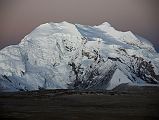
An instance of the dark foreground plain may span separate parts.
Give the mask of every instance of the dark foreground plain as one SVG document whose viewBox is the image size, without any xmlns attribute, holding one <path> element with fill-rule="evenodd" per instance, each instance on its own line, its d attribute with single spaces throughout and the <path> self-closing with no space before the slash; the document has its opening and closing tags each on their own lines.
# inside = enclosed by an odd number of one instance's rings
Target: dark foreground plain
<svg viewBox="0 0 159 120">
<path fill-rule="evenodd" d="M 17 119 L 28 120 L 159 120 L 159 91 L 158 87 L 154 88 L 130 89 L 123 89 L 119 88 L 112 91 L 86 91 L 64 90 L 54 90 L 36 91 L 28 92 L 6 93 L 0 93 L 0 116 L 1 120 L 13 120 Z"/>
</svg>

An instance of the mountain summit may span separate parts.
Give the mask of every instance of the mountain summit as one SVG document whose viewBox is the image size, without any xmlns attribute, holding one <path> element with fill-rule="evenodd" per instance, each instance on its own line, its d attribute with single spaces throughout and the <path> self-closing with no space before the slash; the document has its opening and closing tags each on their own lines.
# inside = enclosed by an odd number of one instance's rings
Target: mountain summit
<svg viewBox="0 0 159 120">
<path fill-rule="evenodd" d="M 29 34 L 17 45 L 12 45 L 5 48 L 0 51 L 0 91 L 26 91 L 44 89 L 103 89 L 108 90 L 112 89 L 121 84 L 126 83 L 138 85 L 143 85 L 147 84 L 150 85 L 159 84 L 159 54 L 155 50 L 153 46 L 150 42 L 139 36 L 135 35 L 131 32 L 123 32 L 115 30 L 110 24 L 106 22 L 101 25 L 97 26 L 90 26 L 77 24 L 73 24 L 66 22 L 59 23 L 49 23 L 43 24 L 38 27 Z"/>
</svg>

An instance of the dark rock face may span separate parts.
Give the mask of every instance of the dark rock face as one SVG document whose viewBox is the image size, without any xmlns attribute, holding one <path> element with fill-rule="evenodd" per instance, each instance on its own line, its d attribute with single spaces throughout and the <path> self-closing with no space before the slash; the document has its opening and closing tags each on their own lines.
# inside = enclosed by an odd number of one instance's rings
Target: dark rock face
<svg viewBox="0 0 159 120">
<path fill-rule="evenodd" d="M 134 55 L 132 57 L 132 61 L 135 61 L 135 63 L 132 67 L 132 71 L 136 74 L 136 76 L 142 79 L 148 83 L 155 84 L 157 84 L 159 81 L 159 75 L 156 75 L 155 71 L 154 73 L 154 68 L 151 62 L 152 61 L 145 61 L 142 57 L 138 57 Z"/>
</svg>

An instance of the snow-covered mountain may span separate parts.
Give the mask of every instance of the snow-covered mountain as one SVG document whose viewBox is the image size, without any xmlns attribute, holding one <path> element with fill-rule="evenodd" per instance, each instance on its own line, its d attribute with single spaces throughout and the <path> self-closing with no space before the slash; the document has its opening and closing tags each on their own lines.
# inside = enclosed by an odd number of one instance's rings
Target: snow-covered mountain
<svg viewBox="0 0 159 120">
<path fill-rule="evenodd" d="M 135 35 L 131 32 L 123 32 L 115 30 L 110 24 L 106 22 L 101 25 L 97 26 L 88 26 L 64 22 L 60 23 L 49 23 L 43 24 L 38 27 L 34 30 L 28 35 L 17 45 L 12 45 L 5 48 L 0 51 L 0 91 L 13 91 L 47 89 L 112 89 L 119 85 L 123 83 L 140 84 L 159 84 L 159 54 L 155 50 L 153 46 L 150 42 L 139 36 Z"/>
</svg>

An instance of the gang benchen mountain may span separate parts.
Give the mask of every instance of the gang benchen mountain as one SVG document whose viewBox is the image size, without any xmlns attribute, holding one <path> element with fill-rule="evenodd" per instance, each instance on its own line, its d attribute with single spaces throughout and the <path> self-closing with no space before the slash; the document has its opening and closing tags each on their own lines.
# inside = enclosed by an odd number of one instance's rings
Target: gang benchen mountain
<svg viewBox="0 0 159 120">
<path fill-rule="evenodd" d="M 12 45 L 5 48 L 0 51 L 0 91 L 26 91 L 44 89 L 91 89 L 95 90 L 98 89 L 109 90 L 114 88 L 119 85 L 124 83 L 128 83 L 132 85 L 143 85 L 148 84 L 150 85 L 159 84 L 159 54 L 155 50 L 152 44 L 147 40 L 139 36 L 135 35 L 131 31 L 124 32 L 118 31 L 113 28 L 110 24 L 106 22 L 98 26 L 91 26 L 76 24 L 75 25 L 67 22 L 63 22 L 59 23 L 49 23 L 43 24 L 38 27 L 34 30 L 28 35 L 17 45 Z"/>
</svg>

